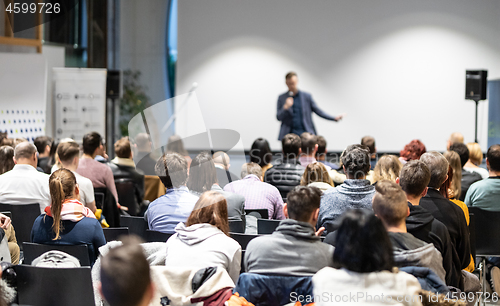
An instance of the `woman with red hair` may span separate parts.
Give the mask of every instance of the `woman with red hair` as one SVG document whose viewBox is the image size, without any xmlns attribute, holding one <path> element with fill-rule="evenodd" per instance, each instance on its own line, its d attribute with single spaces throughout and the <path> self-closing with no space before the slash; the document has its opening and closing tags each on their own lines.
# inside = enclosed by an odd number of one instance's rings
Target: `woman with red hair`
<svg viewBox="0 0 500 306">
<path fill-rule="evenodd" d="M 402 164 L 404 164 L 409 161 L 414 160 L 418 160 L 422 154 L 426 153 L 426 147 L 420 140 L 416 139 L 405 145 L 404 149 L 400 151 L 400 158 L 399 158 Z"/>
</svg>

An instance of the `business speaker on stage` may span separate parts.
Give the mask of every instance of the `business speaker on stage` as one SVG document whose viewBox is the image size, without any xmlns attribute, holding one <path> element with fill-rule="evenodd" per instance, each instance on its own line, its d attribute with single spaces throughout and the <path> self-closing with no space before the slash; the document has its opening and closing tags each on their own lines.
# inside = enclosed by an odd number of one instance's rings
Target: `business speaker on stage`
<svg viewBox="0 0 500 306">
<path fill-rule="evenodd" d="M 277 119 L 282 122 L 278 139 L 282 140 L 285 135 L 289 133 L 293 133 L 300 136 L 304 131 L 316 135 L 316 131 L 312 119 L 312 112 L 325 119 L 334 121 L 338 121 L 343 118 L 344 114 L 335 117 L 327 114 L 318 107 L 312 98 L 311 94 L 303 91 L 299 91 L 297 86 L 298 80 L 296 72 L 289 72 L 286 76 L 286 84 L 289 90 L 289 91 L 279 96 L 277 104 Z"/>
</svg>

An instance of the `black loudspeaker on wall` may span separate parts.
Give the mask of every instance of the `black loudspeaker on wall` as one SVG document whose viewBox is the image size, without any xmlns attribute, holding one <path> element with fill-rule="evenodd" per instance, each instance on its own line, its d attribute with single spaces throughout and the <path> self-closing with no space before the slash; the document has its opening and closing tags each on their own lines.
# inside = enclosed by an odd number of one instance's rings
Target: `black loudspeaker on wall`
<svg viewBox="0 0 500 306">
<path fill-rule="evenodd" d="M 487 96 L 486 94 L 487 90 L 487 70 L 466 70 L 466 80 L 465 99 L 470 100 L 478 101 L 482 100 L 486 100 Z"/>
<path fill-rule="evenodd" d="M 120 98 L 120 71 L 118 70 L 108 70 L 107 73 L 106 95 L 107 98 L 115 99 Z"/>
</svg>

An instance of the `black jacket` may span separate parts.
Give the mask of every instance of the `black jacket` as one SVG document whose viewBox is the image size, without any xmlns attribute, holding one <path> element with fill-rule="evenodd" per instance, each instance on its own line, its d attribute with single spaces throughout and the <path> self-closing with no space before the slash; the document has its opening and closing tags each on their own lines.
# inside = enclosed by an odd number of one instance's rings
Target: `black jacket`
<svg viewBox="0 0 500 306">
<path fill-rule="evenodd" d="M 301 166 L 298 159 L 289 159 L 275 165 L 269 169 L 265 173 L 264 181 L 274 186 L 279 190 L 282 197 L 284 200 L 287 196 L 288 192 L 292 190 L 295 186 L 299 185 L 305 168 Z"/>
<path fill-rule="evenodd" d="M 151 157 L 151 153 L 147 154 L 138 161 L 135 168 L 142 171 L 144 175 L 156 175 L 155 170 L 155 168 L 156 160 L 152 159 Z M 139 152 L 140 154 L 144 154 L 143 152 Z"/>
<path fill-rule="evenodd" d="M 120 181 L 120 179 L 125 179 L 133 182 L 135 187 L 136 205 L 140 205 L 142 203 L 144 196 L 144 176 L 140 170 L 137 170 L 133 167 L 114 163 L 110 161 L 109 165 L 111 169 L 116 183 Z M 119 193 L 119 198 L 121 197 Z M 119 201 L 122 202 L 120 198 Z"/>
<path fill-rule="evenodd" d="M 460 201 L 464 201 L 465 199 L 466 194 L 470 186 L 474 183 L 481 180 L 483 178 L 482 177 L 479 173 L 466 170 L 462 169 L 461 189 L 461 193 L 459 199 Z"/>
<path fill-rule="evenodd" d="M 240 180 L 240 177 L 233 173 L 227 170 L 221 169 L 216 167 L 216 173 L 218 181 L 218 185 L 222 188 L 226 187 L 224 186 L 234 181 Z"/>
</svg>

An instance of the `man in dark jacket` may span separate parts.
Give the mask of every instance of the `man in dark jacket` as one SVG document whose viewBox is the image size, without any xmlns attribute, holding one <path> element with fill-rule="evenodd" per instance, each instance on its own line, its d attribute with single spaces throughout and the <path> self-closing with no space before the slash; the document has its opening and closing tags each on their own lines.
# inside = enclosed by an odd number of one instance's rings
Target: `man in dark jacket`
<svg viewBox="0 0 500 306">
<path fill-rule="evenodd" d="M 299 157 L 301 153 L 301 140 L 299 136 L 295 134 L 288 134 L 282 139 L 283 159 L 271 168 L 266 171 L 264 179 L 264 182 L 268 183 L 276 187 L 280 192 L 283 199 L 286 199 L 288 192 L 301 183 L 300 181 L 304 171 L 304 167 L 300 165 Z"/>
</svg>

